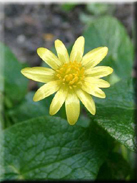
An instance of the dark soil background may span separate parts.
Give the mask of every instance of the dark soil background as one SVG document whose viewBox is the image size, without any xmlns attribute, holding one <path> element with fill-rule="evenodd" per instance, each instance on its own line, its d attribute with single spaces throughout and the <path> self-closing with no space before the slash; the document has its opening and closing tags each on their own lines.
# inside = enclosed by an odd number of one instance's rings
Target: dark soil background
<svg viewBox="0 0 137 183">
<path fill-rule="evenodd" d="M 80 16 L 82 13 L 86 14 L 90 14 L 91 18 L 96 16 L 96 15 L 88 12 L 87 8 L 87 4 L 78 4 L 72 9 L 68 11 L 62 8 L 62 4 L 27 4 L 23 3 L 21 4 L 3 4 L 0 8 L 0 30 L 1 34 L 0 39 L 8 46 L 9 46 L 12 51 L 16 56 L 20 62 L 24 63 L 28 62 L 29 66 L 37 66 L 41 65 L 42 60 L 38 56 L 36 52 L 38 47 L 45 47 L 51 49 L 54 45 L 54 40 L 58 39 L 62 40 L 68 48 L 76 39 L 76 38 L 82 34 L 87 25 L 81 21 Z M 110 14 L 120 20 L 120 21 L 125 27 L 129 35 L 134 43 L 134 4 L 130 3 L 116 4 L 110 4 L 114 7 L 114 11 Z M 36 89 L 36 82 L 30 81 L 29 89 Z M 136 64 L 134 64 L 133 76 L 136 76 Z"/>
<path fill-rule="evenodd" d="M 11 49 L 17 57 L 21 62 L 28 62 L 30 66 L 35 66 L 41 64 L 41 60 L 37 55 L 35 50 L 39 47 L 45 47 L 49 49 L 54 46 L 54 39 L 60 39 L 64 42 L 66 46 L 68 46 L 73 43 L 78 36 L 82 34 L 82 33 L 85 28 L 85 24 L 81 22 L 79 17 L 82 12 L 87 13 L 86 5 L 80 4 L 76 6 L 70 11 L 66 11 L 62 9 L 60 4 L 5 4 L 3 10 L 4 14 L 3 25 L 4 36 L 3 40 Z M 133 3 L 129 4 L 115 4 L 115 10 L 113 16 L 117 17 L 121 22 L 126 27 L 127 31 L 131 38 L 133 38 Z"/>
</svg>

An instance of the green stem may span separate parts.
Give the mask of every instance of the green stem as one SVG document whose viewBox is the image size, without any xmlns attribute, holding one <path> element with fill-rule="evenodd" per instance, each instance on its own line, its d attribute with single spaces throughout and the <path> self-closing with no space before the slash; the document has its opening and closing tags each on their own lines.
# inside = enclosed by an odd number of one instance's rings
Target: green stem
<svg viewBox="0 0 137 183">
<path fill-rule="evenodd" d="M 124 158 L 128 161 L 128 155 L 127 148 L 123 145 L 119 146 L 121 147 L 121 152 Z"/>
</svg>

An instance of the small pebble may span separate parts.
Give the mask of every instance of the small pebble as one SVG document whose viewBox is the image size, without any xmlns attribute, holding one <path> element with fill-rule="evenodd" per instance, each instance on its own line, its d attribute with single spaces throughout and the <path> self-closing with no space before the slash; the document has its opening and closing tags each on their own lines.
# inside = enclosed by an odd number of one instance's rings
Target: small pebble
<svg viewBox="0 0 137 183">
<path fill-rule="evenodd" d="M 19 43 L 23 43 L 26 39 L 27 38 L 23 35 L 19 35 L 17 38 L 17 42 Z"/>
</svg>

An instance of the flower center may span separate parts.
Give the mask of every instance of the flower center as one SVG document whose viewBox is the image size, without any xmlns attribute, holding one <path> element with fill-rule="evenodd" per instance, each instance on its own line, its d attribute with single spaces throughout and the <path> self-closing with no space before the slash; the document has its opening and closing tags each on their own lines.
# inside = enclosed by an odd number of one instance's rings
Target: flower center
<svg viewBox="0 0 137 183">
<path fill-rule="evenodd" d="M 82 81 L 84 80 L 84 74 L 85 68 L 80 64 L 82 63 L 78 62 L 74 61 L 74 62 L 65 63 L 65 64 L 61 66 L 57 71 L 56 69 L 56 75 L 57 79 L 61 80 L 62 82 L 62 84 L 67 85 L 71 90 L 74 87 L 78 87 L 82 85 Z"/>
</svg>

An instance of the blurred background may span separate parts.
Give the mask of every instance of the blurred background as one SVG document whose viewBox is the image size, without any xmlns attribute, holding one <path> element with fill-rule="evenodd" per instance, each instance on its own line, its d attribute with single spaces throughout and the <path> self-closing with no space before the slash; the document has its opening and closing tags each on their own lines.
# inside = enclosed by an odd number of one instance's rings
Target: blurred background
<svg viewBox="0 0 137 183">
<path fill-rule="evenodd" d="M 105 3 L 77 4 L 72 4 L 67 4 L 5 4 L 3 8 L 4 16 L 3 24 L 4 36 L 3 41 L 8 45 L 15 55 L 19 58 L 21 62 L 28 62 L 32 66 L 36 65 L 40 65 L 40 59 L 36 55 L 36 49 L 42 46 L 50 49 L 53 45 L 55 39 L 60 39 L 64 42 L 66 46 L 70 46 L 75 40 L 79 35 L 82 35 L 88 24 L 92 23 L 94 19 L 104 15 L 111 15 L 117 18 L 125 27 L 130 37 L 133 38 L 133 4 L 109 4 Z"/>
<path fill-rule="evenodd" d="M 24 63 L 28 62 L 29 66 L 37 66 L 41 65 L 41 59 L 37 56 L 36 51 L 38 47 L 45 47 L 50 49 L 54 46 L 54 42 L 56 39 L 60 39 L 64 42 L 67 47 L 70 47 L 78 36 L 82 35 L 89 25 L 93 23 L 97 19 L 106 15 L 112 16 L 117 18 L 124 26 L 128 34 L 133 42 L 133 36 L 134 20 L 133 16 L 134 10 L 134 3 L 113 4 L 103 3 L 94 3 L 84 4 L 76 3 L 54 4 L 27 4 L 4 4 L 1 8 L 0 18 L 1 24 L 0 31 L 3 31 L 3 36 L 1 36 L 1 41 L 5 43 L 9 47 L 19 60 L 20 62 Z M 35 85 L 35 82 L 30 82 L 33 84 Z M 33 88 L 35 86 L 30 86 Z"/>
</svg>

